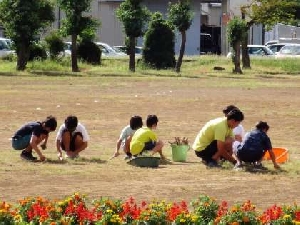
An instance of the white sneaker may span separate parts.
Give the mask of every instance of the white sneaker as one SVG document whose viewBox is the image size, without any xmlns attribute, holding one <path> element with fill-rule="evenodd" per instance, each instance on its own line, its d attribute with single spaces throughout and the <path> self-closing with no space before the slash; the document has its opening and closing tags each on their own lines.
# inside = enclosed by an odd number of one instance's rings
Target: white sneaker
<svg viewBox="0 0 300 225">
<path fill-rule="evenodd" d="M 74 159 L 79 157 L 79 154 L 76 155 L 72 157 L 66 154 L 65 155 L 66 160 L 67 158 Z"/>
</svg>

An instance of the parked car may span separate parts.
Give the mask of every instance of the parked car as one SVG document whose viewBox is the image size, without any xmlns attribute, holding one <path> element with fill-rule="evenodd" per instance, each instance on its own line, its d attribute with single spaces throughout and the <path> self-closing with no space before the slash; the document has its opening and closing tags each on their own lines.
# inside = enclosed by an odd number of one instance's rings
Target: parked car
<svg viewBox="0 0 300 225">
<path fill-rule="evenodd" d="M 95 42 L 96 45 L 100 48 L 102 52 L 102 56 L 107 57 L 119 57 L 126 56 L 126 54 L 124 52 L 118 51 L 109 45 L 105 43 L 101 42 Z"/>
<path fill-rule="evenodd" d="M 276 53 L 275 54 L 280 51 L 281 48 L 287 44 L 288 43 L 279 43 L 275 44 L 272 44 L 267 47 L 272 51 L 274 52 L 272 53 Z"/>
<path fill-rule="evenodd" d="M 282 47 L 280 51 L 276 54 L 276 58 L 284 58 L 293 57 L 297 58 L 300 57 L 300 44 L 286 44 L 286 45 Z"/>
<path fill-rule="evenodd" d="M 113 46 L 114 49 L 118 51 L 122 52 L 126 54 L 128 54 L 127 50 L 128 52 L 127 46 Z M 135 49 L 135 54 L 137 55 L 141 55 L 142 53 L 142 47 L 140 47 L 136 46 Z"/>
<path fill-rule="evenodd" d="M 72 42 L 63 42 L 65 43 L 64 52 L 64 56 L 71 56 L 71 52 L 73 52 L 71 50 Z"/>
<path fill-rule="evenodd" d="M 0 37 L 0 56 L 1 58 L 9 55 L 14 53 L 15 51 L 12 50 L 11 47 L 9 43 L 11 43 L 10 39 Z"/>
<path fill-rule="evenodd" d="M 263 45 L 247 45 L 249 56 L 269 56 L 273 57 L 275 56 L 274 52 L 273 52 L 267 47 Z"/>
<path fill-rule="evenodd" d="M 275 55 L 276 54 L 272 52 L 267 46 L 263 45 L 247 45 L 248 51 L 250 57 L 256 57 L 261 56 L 274 57 Z M 232 56 L 232 52 L 229 52 L 227 56 L 227 58 L 231 58 Z"/>
</svg>

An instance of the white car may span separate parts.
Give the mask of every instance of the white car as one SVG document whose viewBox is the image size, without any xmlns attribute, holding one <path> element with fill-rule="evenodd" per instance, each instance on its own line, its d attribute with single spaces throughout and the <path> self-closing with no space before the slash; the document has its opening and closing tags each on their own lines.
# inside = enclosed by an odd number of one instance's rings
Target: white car
<svg viewBox="0 0 300 225">
<path fill-rule="evenodd" d="M 14 54 L 15 51 L 12 50 L 10 45 L 7 43 L 11 43 L 10 39 L 0 37 L 0 58 L 5 57 L 11 54 Z"/>
<path fill-rule="evenodd" d="M 271 57 L 275 57 L 275 53 L 270 50 L 269 48 L 264 45 L 247 45 L 248 51 L 250 57 L 264 56 Z M 227 58 L 231 58 L 232 56 L 232 52 L 229 52 L 227 56 Z"/>
<path fill-rule="evenodd" d="M 300 44 L 287 44 L 281 48 L 279 52 L 277 52 L 276 57 L 277 58 L 296 58 L 300 57 Z"/>
<path fill-rule="evenodd" d="M 107 57 L 120 57 L 127 56 L 124 52 L 118 51 L 112 47 L 105 43 L 101 42 L 95 42 L 96 45 L 100 48 L 102 52 L 102 56 Z"/>
</svg>

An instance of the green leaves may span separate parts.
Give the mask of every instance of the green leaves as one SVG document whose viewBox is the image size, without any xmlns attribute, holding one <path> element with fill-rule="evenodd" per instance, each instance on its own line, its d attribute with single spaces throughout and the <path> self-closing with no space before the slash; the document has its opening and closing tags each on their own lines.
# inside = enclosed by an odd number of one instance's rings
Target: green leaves
<svg viewBox="0 0 300 225">
<path fill-rule="evenodd" d="M 141 0 L 125 0 L 116 11 L 116 14 L 118 18 L 123 24 L 124 29 L 127 36 L 138 37 L 142 36 L 144 34 L 147 23 L 149 21 L 150 17 L 150 12 L 147 8 L 140 6 Z"/>
<path fill-rule="evenodd" d="M 248 22 L 249 25 L 256 24 L 264 24 L 268 30 L 273 26 L 278 23 L 291 24 L 295 19 L 295 14 L 296 10 L 300 3 L 296 0 L 254 0 L 251 4 L 243 6 L 241 9 L 244 14 L 248 16 L 250 20 Z"/>
<path fill-rule="evenodd" d="M 228 39 L 231 46 L 234 46 L 236 42 L 242 41 L 247 34 L 248 29 L 247 24 L 246 22 L 238 17 L 234 17 L 231 21 L 229 21 L 227 29 Z"/>
<path fill-rule="evenodd" d="M 193 20 L 194 14 L 191 9 L 190 5 L 189 0 L 182 0 L 175 4 L 170 4 L 168 10 L 168 18 L 170 21 L 180 32 L 188 30 L 191 25 Z"/>
</svg>

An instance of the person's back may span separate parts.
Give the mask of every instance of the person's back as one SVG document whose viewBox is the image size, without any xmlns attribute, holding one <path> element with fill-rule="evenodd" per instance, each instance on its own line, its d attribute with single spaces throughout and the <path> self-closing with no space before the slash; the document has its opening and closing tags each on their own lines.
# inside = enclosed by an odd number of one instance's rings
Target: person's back
<svg viewBox="0 0 300 225">
<path fill-rule="evenodd" d="M 245 135 L 245 138 L 243 142 L 237 148 L 237 152 L 234 152 L 238 159 L 238 162 L 236 166 L 240 166 L 242 162 L 247 162 L 254 163 L 261 166 L 261 162 L 264 155 L 266 151 L 268 151 L 270 155 L 275 168 L 278 169 L 280 168 L 278 164 L 276 162 L 274 153 L 272 150 L 272 146 L 271 141 L 267 134 L 268 129 L 269 131 L 269 126 L 266 122 L 260 121 L 255 125 L 256 129 L 253 130 Z"/>
<path fill-rule="evenodd" d="M 146 142 L 153 142 L 157 140 L 157 137 L 155 133 L 148 127 L 141 127 L 143 128 L 139 128 L 134 134 L 131 140 L 130 147 L 130 151 L 132 155 L 136 155 L 140 153 L 144 147 Z"/>
<path fill-rule="evenodd" d="M 232 150 L 233 134 L 232 129 L 239 125 L 239 124 L 244 118 L 243 113 L 238 109 L 233 109 L 224 117 L 222 117 L 211 120 L 204 125 L 196 137 L 196 138 L 192 147 L 197 157 L 201 158 L 204 163 L 211 167 L 219 167 L 218 161 L 221 157 L 226 160 L 228 160 L 234 164 L 237 163 L 235 159 L 232 155 Z"/>
<path fill-rule="evenodd" d="M 264 152 L 269 149 L 272 148 L 270 140 L 266 133 L 260 130 L 256 129 L 254 129 L 245 135 L 245 139 L 244 140 L 239 148 L 247 149 L 245 150 L 256 152 L 254 151 Z"/>
<path fill-rule="evenodd" d="M 152 154 L 159 153 L 162 159 L 165 159 L 165 157 L 162 153 L 163 143 L 162 141 L 157 139 L 157 135 L 156 134 L 153 130 L 157 129 L 158 119 L 156 115 L 148 115 L 146 122 L 147 127 L 143 127 L 137 130 L 134 134 L 130 143 L 130 153 L 134 156 L 136 156 L 140 154 L 144 151 L 152 151 Z"/>
<path fill-rule="evenodd" d="M 192 147 L 193 147 L 194 150 L 202 150 L 207 146 L 214 140 L 218 140 L 225 141 L 225 138 L 228 137 L 232 136 L 232 129 L 228 127 L 227 122 L 227 118 L 225 117 L 221 117 L 208 121 L 200 131 L 197 136 Z"/>
<path fill-rule="evenodd" d="M 113 158 L 119 156 L 120 154 L 119 150 L 120 150 L 121 147 L 126 155 L 125 159 L 127 159 L 131 157 L 131 154 L 129 149 L 130 147 L 129 146 L 133 135 L 136 131 L 137 129 L 141 128 L 143 124 L 142 117 L 140 116 L 134 115 L 136 116 L 132 116 L 130 119 L 129 125 L 128 125 L 123 128 L 117 141 L 116 148 L 113 156 L 111 157 Z"/>
</svg>

